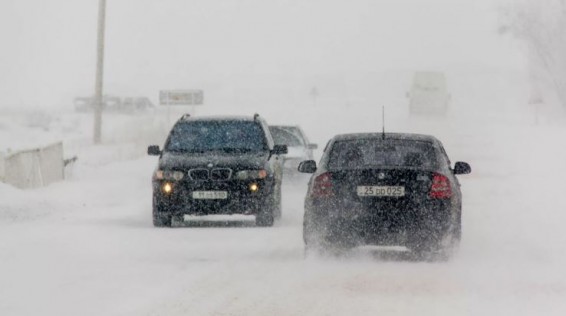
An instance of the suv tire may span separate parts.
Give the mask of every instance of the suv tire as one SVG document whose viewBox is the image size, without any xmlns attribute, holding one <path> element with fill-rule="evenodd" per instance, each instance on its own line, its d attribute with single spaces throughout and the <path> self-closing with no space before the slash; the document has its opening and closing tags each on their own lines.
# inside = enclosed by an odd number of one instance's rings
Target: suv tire
<svg viewBox="0 0 566 316">
<path fill-rule="evenodd" d="M 282 216 L 282 207 L 281 188 L 281 184 L 279 184 L 274 198 L 273 209 L 273 213 L 274 219 L 280 220 Z"/>
<path fill-rule="evenodd" d="M 263 227 L 269 227 L 273 226 L 274 222 L 274 217 L 272 212 L 270 211 L 262 211 L 256 215 L 256 226 Z"/>
<path fill-rule="evenodd" d="M 154 196 L 152 215 L 153 215 L 153 225 L 156 227 L 171 227 L 172 223 L 172 216 L 169 212 L 165 212 L 161 210 L 160 203 L 156 201 Z"/>
<path fill-rule="evenodd" d="M 156 227 L 171 227 L 172 221 L 172 217 L 171 215 L 160 213 L 162 214 L 156 214 L 154 211 L 153 218 L 153 225 Z"/>
<path fill-rule="evenodd" d="M 263 227 L 269 227 L 273 226 L 275 218 L 275 212 L 277 208 L 278 199 L 273 194 L 267 201 L 266 205 L 257 213 L 256 218 L 256 226 Z"/>
</svg>

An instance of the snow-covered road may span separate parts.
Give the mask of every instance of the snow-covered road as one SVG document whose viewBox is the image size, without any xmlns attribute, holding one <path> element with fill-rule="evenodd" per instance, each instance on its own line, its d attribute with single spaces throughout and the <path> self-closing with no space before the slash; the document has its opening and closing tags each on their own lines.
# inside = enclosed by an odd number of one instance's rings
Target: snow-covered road
<svg viewBox="0 0 566 316">
<path fill-rule="evenodd" d="M 73 97 L 92 95 L 95 55 L 96 1 L 2 1 L 0 68 L 0 154 L 63 140 L 66 155 L 79 157 L 68 180 L 39 189 L 20 190 L 0 182 L 0 316 L 71 315 L 423 315 L 566 316 L 566 184 L 566 125 L 563 108 L 553 102 L 553 83 L 536 69 L 525 43 L 516 42 L 510 31 L 514 1 L 507 0 L 299 1 L 160 1 L 140 0 L 108 1 L 104 94 L 120 96 L 147 96 L 155 100 L 162 89 L 204 89 L 206 105 L 190 108 L 195 115 L 262 115 L 271 124 L 298 124 L 319 147 L 317 159 L 327 140 L 338 133 L 382 131 L 382 105 L 386 108 L 385 130 L 431 134 L 442 140 L 452 161 L 468 161 L 473 173 L 460 177 L 463 195 L 463 238 L 459 253 L 449 263 L 416 262 L 397 252 L 362 248 L 343 258 L 304 258 L 301 231 L 305 182 L 285 183 L 283 194 L 283 219 L 271 228 L 256 228 L 252 218 L 239 217 L 229 222 L 189 223 L 169 229 L 153 228 L 151 218 L 151 175 L 157 159 L 141 156 L 148 144 L 162 144 L 164 127 L 189 107 L 159 107 L 137 116 L 103 114 L 103 145 L 91 146 L 93 115 L 73 113 Z M 410 117 L 406 96 L 415 71 L 445 71 L 451 96 L 450 112 L 444 117 Z M 545 103 L 534 106 L 527 101 L 542 87 Z M 558 22 L 548 17 L 548 28 Z"/>
<path fill-rule="evenodd" d="M 150 176 L 156 161 L 151 157 L 94 164 L 78 164 L 72 179 L 40 189 L 25 192 L 0 183 L 0 315 L 408 315 L 563 315 L 566 311 L 566 251 L 566 236 L 563 232 L 566 204 L 562 198 L 565 150 L 556 146 L 566 138 L 565 128 L 485 122 L 480 129 L 472 114 L 465 119 L 437 122 L 402 119 L 395 122 L 398 130 L 428 131 L 442 139 L 453 161 L 466 160 L 472 164 L 473 174 L 461 177 L 464 199 L 463 240 L 459 254 L 449 263 L 414 262 L 397 253 L 362 249 L 347 257 L 304 259 L 301 230 L 305 180 L 284 185 L 284 218 L 272 228 L 256 228 L 252 218 L 238 217 L 234 221 L 181 224 L 171 229 L 156 229 L 151 225 Z M 91 156 L 108 149 L 90 148 Z"/>
</svg>

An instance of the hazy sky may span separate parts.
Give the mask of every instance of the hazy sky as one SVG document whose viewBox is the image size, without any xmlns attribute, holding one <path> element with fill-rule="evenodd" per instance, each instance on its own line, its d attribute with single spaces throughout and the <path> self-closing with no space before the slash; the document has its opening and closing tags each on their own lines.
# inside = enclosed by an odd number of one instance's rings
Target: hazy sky
<svg viewBox="0 0 566 316">
<path fill-rule="evenodd" d="M 200 1 L 173 0 L 107 0 L 107 22 L 105 84 L 107 91 L 130 94 L 152 94 L 162 88 L 189 88 L 207 83 L 228 85 L 238 78 L 271 75 L 299 77 L 326 74 L 377 72 L 387 69 L 439 69 L 480 66 L 521 67 L 521 53 L 507 41 L 497 35 L 497 7 L 492 0 L 389 0 L 316 1 L 294 0 L 265 1 L 261 0 Z M 46 106 L 71 102 L 73 95 L 91 94 L 94 88 L 97 0 L 4 0 L 0 6 L 0 37 L 2 41 L 0 72 L 0 106 L 25 105 Z"/>
</svg>

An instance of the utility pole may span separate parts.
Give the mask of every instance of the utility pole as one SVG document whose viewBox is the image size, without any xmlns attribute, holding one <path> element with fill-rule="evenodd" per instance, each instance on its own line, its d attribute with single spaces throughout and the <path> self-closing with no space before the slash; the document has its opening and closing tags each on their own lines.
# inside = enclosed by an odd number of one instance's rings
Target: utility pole
<svg viewBox="0 0 566 316">
<path fill-rule="evenodd" d="M 102 111 L 103 109 L 103 79 L 104 57 L 104 44 L 105 22 L 105 14 L 106 0 L 99 0 L 97 47 L 97 58 L 96 71 L 94 105 L 94 144 L 100 144 L 101 140 Z"/>
</svg>

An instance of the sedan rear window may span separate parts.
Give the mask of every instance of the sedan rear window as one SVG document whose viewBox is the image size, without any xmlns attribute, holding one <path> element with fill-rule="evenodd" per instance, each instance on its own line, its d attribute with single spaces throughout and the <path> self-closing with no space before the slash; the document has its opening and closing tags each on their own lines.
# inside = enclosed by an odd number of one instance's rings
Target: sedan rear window
<svg viewBox="0 0 566 316">
<path fill-rule="evenodd" d="M 438 165 L 436 152 L 432 144 L 424 141 L 402 140 L 363 139 L 361 140 L 348 140 L 335 142 L 331 148 L 328 165 L 332 169 L 373 167 L 395 167 L 402 166 L 407 167 L 430 168 L 434 168 Z"/>
</svg>

